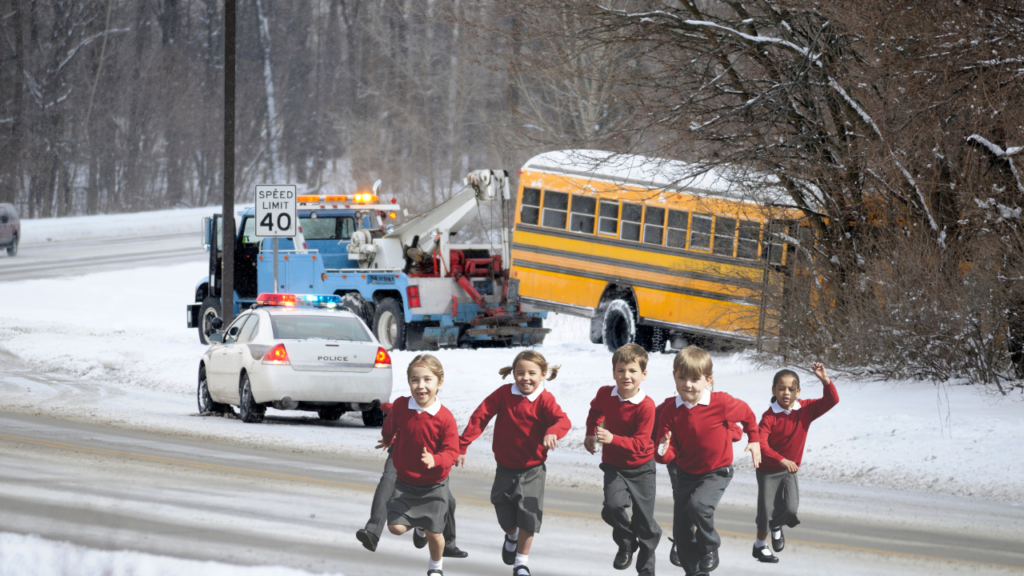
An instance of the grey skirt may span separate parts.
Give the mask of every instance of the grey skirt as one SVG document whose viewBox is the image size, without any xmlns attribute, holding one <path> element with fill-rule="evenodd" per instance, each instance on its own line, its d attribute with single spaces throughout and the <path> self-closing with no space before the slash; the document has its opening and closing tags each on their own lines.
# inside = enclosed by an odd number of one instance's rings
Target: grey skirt
<svg viewBox="0 0 1024 576">
<path fill-rule="evenodd" d="M 542 523 L 546 473 L 546 464 L 540 465 L 525 469 L 509 469 L 498 465 L 496 471 L 491 493 L 491 502 L 494 506 L 499 524 L 503 530 L 508 531 L 520 528 L 530 532 L 539 532 Z"/>
<path fill-rule="evenodd" d="M 449 507 L 448 477 L 438 483 L 427 486 L 414 486 L 406 484 L 400 480 L 396 480 L 395 489 L 392 497 L 388 503 L 387 521 L 389 525 L 403 525 L 417 527 L 427 531 L 439 533 L 443 532 L 446 524 L 446 517 Z"/>
</svg>

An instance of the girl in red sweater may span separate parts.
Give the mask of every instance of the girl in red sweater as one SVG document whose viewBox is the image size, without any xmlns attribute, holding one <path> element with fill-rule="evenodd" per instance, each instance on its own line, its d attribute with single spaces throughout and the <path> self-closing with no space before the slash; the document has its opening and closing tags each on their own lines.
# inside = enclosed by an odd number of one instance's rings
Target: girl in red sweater
<svg viewBox="0 0 1024 576">
<path fill-rule="evenodd" d="M 497 465 L 491 496 L 499 524 L 506 534 L 502 550 L 502 558 L 506 565 L 514 565 L 513 576 L 529 576 L 528 558 L 535 532 L 539 532 L 542 520 L 547 451 L 557 448 L 557 440 L 565 436 L 572 424 L 544 385 L 545 379 L 554 380 L 560 367 L 549 367 L 543 355 L 527 349 L 516 356 L 512 365 L 498 370 L 503 379 L 511 373 L 515 384 L 503 385 L 485 399 L 472 415 L 460 439 L 460 455 L 457 460 L 463 466 L 468 445 L 480 436 L 490 420 L 496 416 L 492 447 Z"/>
<path fill-rule="evenodd" d="M 444 372 L 441 363 L 433 356 L 426 354 L 414 357 L 407 370 L 411 396 L 396 399 L 382 429 L 382 439 L 377 448 L 391 446 L 393 461 L 397 475 L 394 493 L 388 504 L 387 518 L 389 532 L 400 536 L 415 527 L 418 536 L 426 538 L 431 558 L 428 568 L 427 576 L 443 576 L 442 557 L 445 542 L 443 535 L 451 496 L 448 486 L 449 472 L 459 455 L 459 440 L 456 422 L 452 414 L 436 397 L 443 383 Z"/>
<path fill-rule="evenodd" d="M 840 402 L 837 389 L 828 376 L 823 364 L 816 362 L 811 366 L 824 388 L 823 398 L 799 402 L 800 388 L 799 376 L 791 370 L 781 370 L 774 376 L 772 405 L 763 415 L 759 425 L 764 460 L 756 473 L 758 486 L 757 535 L 753 549 L 753 557 L 761 562 L 776 563 L 779 559 L 768 549 L 766 539 L 770 529 L 773 551 L 782 552 L 785 542 L 782 526 L 794 527 L 799 524 L 797 513 L 799 498 L 797 474 L 801 461 L 810 424 Z"/>
</svg>

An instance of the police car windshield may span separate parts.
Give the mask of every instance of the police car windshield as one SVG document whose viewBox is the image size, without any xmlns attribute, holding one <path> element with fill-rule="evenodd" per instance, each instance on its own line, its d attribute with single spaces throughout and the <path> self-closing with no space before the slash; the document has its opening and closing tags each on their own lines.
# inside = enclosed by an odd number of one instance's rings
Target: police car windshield
<svg viewBox="0 0 1024 576">
<path fill-rule="evenodd" d="M 311 315 L 271 314 L 271 322 L 275 339 L 282 340 L 316 339 L 341 340 L 360 342 L 372 342 L 371 337 L 356 318 L 322 315 Z"/>
</svg>

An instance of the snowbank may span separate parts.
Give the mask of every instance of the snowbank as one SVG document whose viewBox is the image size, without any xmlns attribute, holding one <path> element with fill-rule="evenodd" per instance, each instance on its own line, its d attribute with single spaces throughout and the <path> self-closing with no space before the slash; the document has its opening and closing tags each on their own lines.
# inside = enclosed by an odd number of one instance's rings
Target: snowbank
<svg viewBox="0 0 1024 576">
<path fill-rule="evenodd" d="M 103 215 L 63 218 L 22 219 L 22 245 L 26 246 L 40 243 L 131 236 L 141 236 L 190 233 L 199 238 L 201 218 L 221 211 L 220 205 L 208 207 L 164 210 L 129 214 Z M 236 209 L 240 210 L 249 205 L 236 205 Z"/>
<path fill-rule="evenodd" d="M 185 574 L 192 576 L 308 576 L 309 572 L 277 566 L 247 567 L 214 562 L 204 562 L 126 551 L 108 551 L 85 548 L 65 542 L 56 542 L 29 535 L 0 533 L 0 574 L 7 576 L 167 576 Z"/>
</svg>

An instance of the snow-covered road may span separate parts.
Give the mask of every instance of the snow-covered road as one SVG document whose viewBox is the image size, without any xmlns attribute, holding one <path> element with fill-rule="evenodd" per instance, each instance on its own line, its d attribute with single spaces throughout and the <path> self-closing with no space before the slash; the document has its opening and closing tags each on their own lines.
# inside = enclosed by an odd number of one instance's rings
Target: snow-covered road
<svg viewBox="0 0 1024 576">
<path fill-rule="evenodd" d="M 192 330 L 184 328 L 184 308 L 199 277 L 206 273 L 205 254 L 198 247 L 198 218 L 215 210 L 209 209 L 94 218 L 32 223 L 52 263 L 37 270 L 8 268 L 22 259 L 0 257 L 0 393 L 4 411 L 58 418 L 70 425 L 99 426 L 115 435 L 152 434 L 153 441 L 209 444 L 224 452 L 268 451 L 278 455 L 301 454 L 313 460 L 367 462 L 366 475 L 380 466 L 372 449 L 378 430 L 363 428 L 356 417 L 327 425 L 300 413 L 273 412 L 264 425 L 246 425 L 234 419 L 196 417 L 194 395 L 197 360 L 203 349 Z M 976 573 L 971 564 L 938 562 L 930 557 L 958 559 L 1024 567 L 1019 545 L 1024 539 L 1024 445 L 1015 440 L 1024 434 L 1024 402 L 987 396 L 976 388 L 915 382 L 849 382 L 837 377 L 842 403 L 812 427 L 801 477 L 803 524 L 789 538 L 795 545 L 783 557 L 788 572 L 811 573 L 825 565 L 845 573 Z M 556 330 L 540 350 L 563 370 L 550 387 L 575 425 L 549 462 L 549 485 L 582 494 L 592 515 L 600 501 L 597 459 L 582 451 L 583 422 L 595 388 L 610 382 L 610 353 L 588 341 L 586 321 L 553 315 L 549 324 Z M 462 426 L 479 401 L 498 384 L 497 369 L 510 361 L 514 352 L 503 350 L 455 350 L 438 352 L 448 374 L 442 398 Z M 61 450 L 24 449 L 6 441 L 0 456 L 5 462 L 42 457 L 41 465 L 20 472 L 47 482 L 21 481 L 35 491 L 55 486 L 44 473 L 65 459 L 81 478 L 65 487 L 63 498 L 104 486 L 122 465 L 126 474 L 138 474 L 140 487 L 159 479 L 156 473 L 130 470 L 135 464 Z M 730 574 L 756 573 L 749 556 L 755 487 L 749 462 L 739 458 L 737 475 L 723 502 L 722 528 L 729 534 L 722 562 Z M 759 415 L 767 406 L 771 374 L 781 366 L 759 366 L 746 354 L 715 355 L 716 386 L 748 402 Z M 184 515 L 229 525 L 242 496 L 221 494 L 227 500 L 177 508 L 132 497 L 109 507 L 156 521 L 166 509 L 175 517 Z M 604 550 L 608 545 L 603 524 L 580 522 L 568 531 L 571 546 L 585 546 L 571 573 L 609 573 L 610 558 L 598 563 L 585 549 Z M 470 447 L 470 469 L 458 475 L 484 484 L 493 467 L 489 434 Z M 671 396 L 670 354 L 653 357 L 645 388 L 655 399 Z M 339 537 L 349 547 L 370 499 L 365 490 L 356 490 L 352 507 L 334 509 L 346 524 Z M 73 538 L 65 531 L 51 535 L 105 548 L 120 547 L 194 558 L 219 558 L 187 553 L 187 542 L 170 551 L 129 538 L 106 545 Z M 493 511 L 467 503 L 459 507 L 473 536 L 494 532 Z M 102 271 L 83 275 L 79 263 L 90 255 L 112 256 L 125 246 L 150 256 L 107 261 Z M 183 255 L 167 244 L 150 251 L 138 235 L 167 236 L 166 242 L 191 244 L 196 252 Z M 314 565 L 294 560 L 283 564 L 305 569 L 366 573 L 339 563 Z M 265 498 L 273 486 L 249 480 L 256 498 Z M 804 397 L 820 396 L 820 386 L 805 378 Z M 393 358 L 400 369 L 413 355 L 399 351 Z M 280 538 L 270 523 L 263 525 L 261 537 Z M 405 384 L 397 377 L 393 396 L 404 394 Z M 490 540 L 482 536 L 474 549 L 489 550 Z M 668 496 L 667 478 L 662 470 L 660 493 Z M 959 548 L 964 539 L 974 542 L 971 554 Z M 117 237 L 104 241 L 98 227 Z M 200 476 L 183 465 L 182 476 Z M 334 547 L 324 532 L 315 538 Z M 267 554 L 258 563 L 278 564 Z M 301 508 L 302 495 L 288 501 Z M 32 246 L 27 234 L 22 254 Z"/>
</svg>

